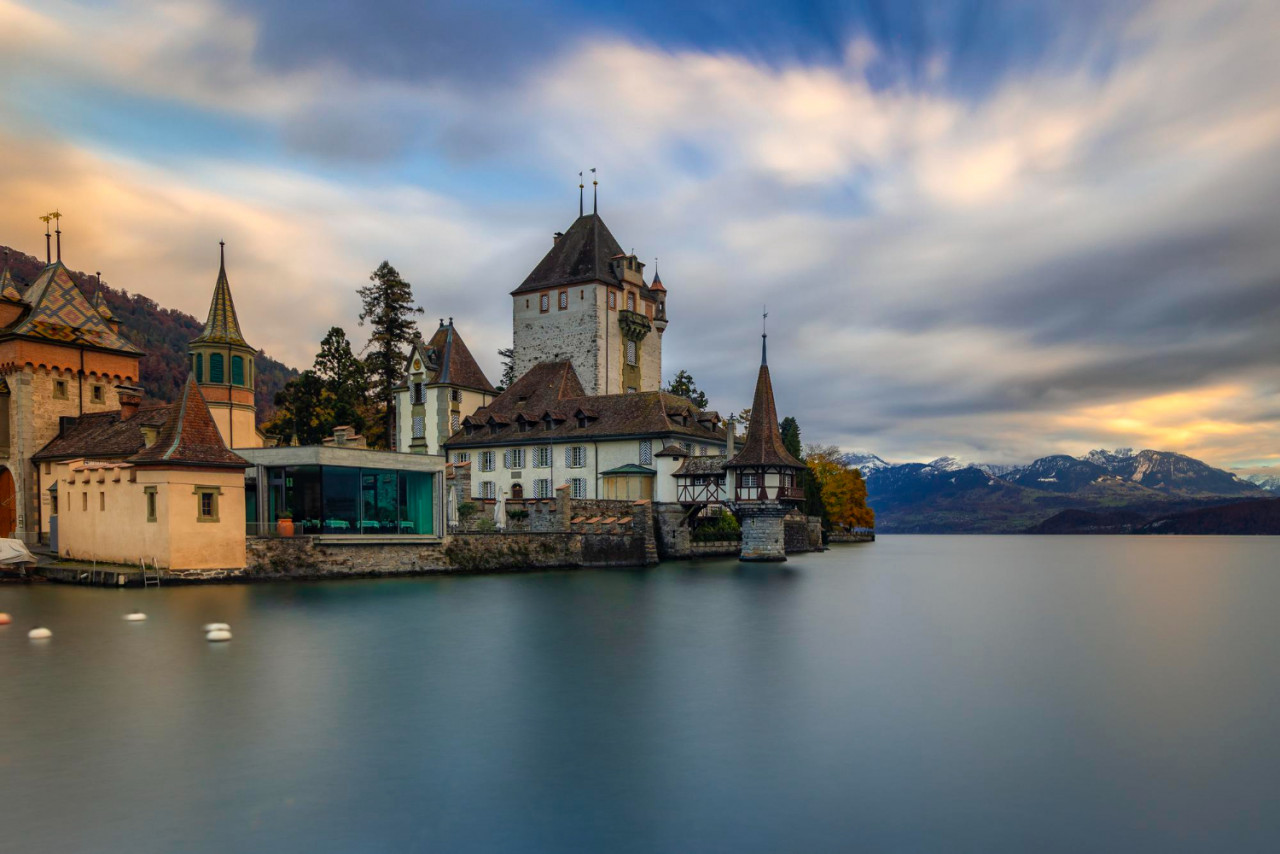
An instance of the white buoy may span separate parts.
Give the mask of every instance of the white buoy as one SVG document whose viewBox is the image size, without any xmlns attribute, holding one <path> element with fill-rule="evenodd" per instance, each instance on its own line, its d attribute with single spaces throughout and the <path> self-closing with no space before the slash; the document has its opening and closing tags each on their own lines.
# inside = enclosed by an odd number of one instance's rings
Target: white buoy
<svg viewBox="0 0 1280 854">
<path fill-rule="evenodd" d="M 230 626 L 226 623 L 210 623 L 203 626 L 203 631 L 207 633 L 217 631 L 230 631 Z"/>
<path fill-rule="evenodd" d="M 0 612 L 0 625 L 7 625 L 11 623 L 11 617 L 8 613 Z"/>
<path fill-rule="evenodd" d="M 52 637 L 52 633 L 50 629 L 43 627 L 38 627 L 31 629 L 28 633 L 28 639 L 39 640 L 48 639 Z"/>
<path fill-rule="evenodd" d="M 135 611 L 125 615 L 123 620 L 131 622 L 138 622 L 145 621 L 147 618 L 145 614 L 139 611 Z"/>
<path fill-rule="evenodd" d="M 233 638 L 229 630 L 214 630 L 207 632 L 206 639 L 211 642 L 222 642 L 231 640 Z"/>
</svg>

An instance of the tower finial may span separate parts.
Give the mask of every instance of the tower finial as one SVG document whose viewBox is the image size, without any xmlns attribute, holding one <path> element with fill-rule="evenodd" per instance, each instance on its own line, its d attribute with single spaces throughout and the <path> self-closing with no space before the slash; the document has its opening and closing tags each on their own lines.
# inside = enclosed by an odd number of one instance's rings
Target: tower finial
<svg viewBox="0 0 1280 854">
<path fill-rule="evenodd" d="M 579 210 L 579 217 L 583 216 L 584 212 L 584 192 L 583 173 L 581 170 L 579 173 L 580 180 L 579 187 L 580 194 L 579 203 L 580 201 Z"/>
<path fill-rule="evenodd" d="M 767 305 L 762 310 L 762 351 L 761 366 L 767 365 L 767 316 L 768 318 Z"/>
<path fill-rule="evenodd" d="M 61 261 L 61 245 L 60 238 L 61 234 L 60 225 L 61 214 L 57 209 L 49 215 L 55 222 L 56 248 L 56 257 L 59 262 Z"/>
<path fill-rule="evenodd" d="M 49 224 L 53 218 L 52 214 L 45 214 L 38 218 L 46 224 L 46 263 L 47 265 L 52 263 L 51 233 Z"/>
<path fill-rule="evenodd" d="M 225 246 L 226 244 L 224 240 L 219 240 L 220 252 L 220 272 L 225 273 Z"/>
<path fill-rule="evenodd" d="M 597 171 L 595 167 L 591 167 L 590 171 L 593 175 L 593 215 L 598 214 L 598 203 L 597 192 L 598 182 L 595 177 Z"/>
</svg>

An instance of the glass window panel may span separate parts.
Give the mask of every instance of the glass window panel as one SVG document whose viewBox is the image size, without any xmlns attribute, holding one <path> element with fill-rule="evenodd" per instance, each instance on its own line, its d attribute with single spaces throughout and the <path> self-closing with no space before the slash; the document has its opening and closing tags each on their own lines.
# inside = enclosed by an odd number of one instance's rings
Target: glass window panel
<svg viewBox="0 0 1280 854">
<path fill-rule="evenodd" d="M 344 534 L 359 532 L 361 479 L 359 469 L 351 467 L 325 466 L 322 470 L 322 482 L 323 514 L 321 522 L 323 532 Z"/>
<path fill-rule="evenodd" d="M 412 534 L 434 534 L 433 492 L 434 478 L 431 474 L 423 472 L 400 472 L 400 517 L 399 528 L 401 533 Z"/>
<path fill-rule="evenodd" d="M 212 383 L 222 383 L 224 380 L 224 356 L 220 353 L 214 353 L 210 355 L 209 364 L 209 381 Z"/>
<path fill-rule="evenodd" d="M 243 357 L 237 355 L 232 357 L 231 366 L 232 384 L 240 386 L 245 386 L 245 363 Z"/>
</svg>

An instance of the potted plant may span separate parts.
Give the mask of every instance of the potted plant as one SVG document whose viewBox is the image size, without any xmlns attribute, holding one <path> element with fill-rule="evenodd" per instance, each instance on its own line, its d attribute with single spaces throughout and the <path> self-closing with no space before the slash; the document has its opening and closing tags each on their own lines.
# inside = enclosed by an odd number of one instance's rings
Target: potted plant
<svg viewBox="0 0 1280 854">
<path fill-rule="evenodd" d="M 277 514 L 276 528 L 278 536 L 283 537 L 292 537 L 294 534 L 294 526 L 291 511 L 283 510 Z"/>
</svg>

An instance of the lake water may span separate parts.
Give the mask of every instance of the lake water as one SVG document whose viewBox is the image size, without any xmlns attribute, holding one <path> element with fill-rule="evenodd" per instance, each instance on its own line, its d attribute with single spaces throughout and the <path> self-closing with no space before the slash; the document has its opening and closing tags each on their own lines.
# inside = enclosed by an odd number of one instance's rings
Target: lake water
<svg viewBox="0 0 1280 854">
<path fill-rule="evenodd" d="M 771 566 L 712 560 L 641 570 L 135 590 L 0 585 L 0 609 L 15 617 L 0 633 L 0 850 L 19 852 L 405 852 L 1280 851 L 1280 538 L 907 537 L 896 536 Z M 210 620 L 231 622 L 236 639 L 222 646 L 206 643 L 199 627 Z M 28 642 L 25 631 L 36 622 L 53 628 L 51 642 Z M 139 625 L 120 620 L 135 607 L 151 617 Z"/>
</svg>

